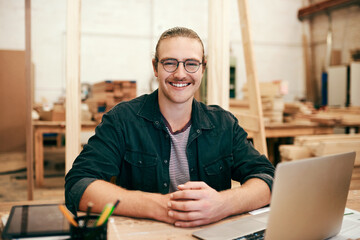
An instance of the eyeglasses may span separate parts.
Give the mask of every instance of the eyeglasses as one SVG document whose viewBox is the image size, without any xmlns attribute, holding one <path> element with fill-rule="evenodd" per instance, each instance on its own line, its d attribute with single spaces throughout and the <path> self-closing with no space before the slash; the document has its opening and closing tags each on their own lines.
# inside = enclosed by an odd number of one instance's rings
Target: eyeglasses
<svg viewBox="0 0 360 240">
<path fill-rule="evenodd" d="M 193 73 L 197 72 L 199 68 L 202 63 L 197 61 L 198 60 L 193 60 L 189 59 L 184 61 L 179 61 L 175 59 L 167 59 L 165 60 L 161 60 L 160 62 L 163 66 L 164 70 L 170 73 L 175 72 L 177 69 L 179 65 L 179 63 L 183 63 L 183 65 L 185 69 L 188 73 Z"/>
</svg>

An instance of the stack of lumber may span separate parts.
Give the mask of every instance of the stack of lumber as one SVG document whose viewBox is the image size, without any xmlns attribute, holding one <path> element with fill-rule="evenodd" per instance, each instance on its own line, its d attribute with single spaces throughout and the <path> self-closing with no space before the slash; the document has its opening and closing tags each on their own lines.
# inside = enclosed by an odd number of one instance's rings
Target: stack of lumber
<svg viewBox="0 0 360 240">
<path fill-rule="evenodd" d="M 91 97 L 86 100 L 87 105 L 88 104 L 90 112 L 93 114 L 96 121 L 100 122 L 103 114 L 108 111 L 120 102 L 124 101 L 128 101 L 136 97 L 136 81 L 112 81 L 108 80 L 97 83 L 92 86 L 91 93 Z"/>
<path fill-rule="evenodd" d="M 304 102 L 297 101 L 297 102 L 284 103 L 284 122 L 302 122 L 307 121 L 305 122 L 310 122 L 310 120 L 297 117 L 306 115 L 305 116 L 313 114 L 316 111 L 313 106 L 313 103 L 309 102 Z"/>
<path fill-rule="evenodd" d="M 346 127 L 347 126 L 360 126 L 360 107 L 347 107 L 337 108 L 331 107 L 324 109 L 316 110 L 312 107 L 312 103 L 293 102 L 295 103 L 285 103 L 284 114 L 284 122 L 313 122 L 317 123 L 321 125 L 334 126 Z"/>
<path fill-rule="evenodd" d="M 311 157 L 322 156 L 353 151 L 356 151 L 356 156 L 355 165 L 360 167 L 360 134 L 332 134 L 328 135 L 322 135 L 300 136 L 296 137 L 293 145 L 280 145 L 279 149 L 282 161 L 288 161 L 307 158 Z"/>
<path fill-rule="evenodd" d="M 328 125 L 333 126 L 331 125 L 340 126 L 360 126 L 360 107 L 343 107 L 341 108 L 328 108 L 324 110 L 317 111 L 316 113 L 312 114 L 308 114 L 298 115 L 298 118 L 307 119 L 313 122 L 316 122 L 323 125 Z"/>
<path fill-rule="evenodd" d="M 284 103 L 283 96 L 288 93 L 288 88 L 286 83 L 281 81 L 274 81 L 270 82 L 260 82 L 259 85 L 262 104 L 264 121 L 266 123 L 283 122 L 283 117 Z M 247 101 L 249 93 L 248 92 L 248 87 L 246 82 L 243 88 L 244 100 Z"/>
<path fill-rule="evenodd" d="M 287 93 L 287 88 L 286 84 L 285 84 L 280 81 L 275 81 L 271 82 L 262 82 L 259 84 L 262 103 L 263 114 L 265 123 L 274 122 L 283 122 L 283 113 L 284 105 L 283 96 Z M 242 113 L 249 114 L 248 92 L 248 88 L 246 83 L 243 88 L 244 98 L 243 100 L 237 99 L 230 99 L 230 111 L 234 113 Z"/>
</svg>

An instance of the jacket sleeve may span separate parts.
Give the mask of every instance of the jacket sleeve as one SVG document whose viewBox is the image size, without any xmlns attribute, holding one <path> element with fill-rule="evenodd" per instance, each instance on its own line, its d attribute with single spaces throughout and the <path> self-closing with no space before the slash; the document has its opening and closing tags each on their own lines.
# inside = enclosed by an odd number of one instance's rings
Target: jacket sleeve
<svg viewBox="0 0 360 240">
<path fill-rule="evenodd" d="M 80 200 L 87 186 L 94 181 L 99 179 L 107 181 L 110 181 L 111 177 L 119 175 L 119 166 L 120 166 L 125 144 L 121 132 L 119 125 L 119 121 L 116 119 L 116 115 L 111 111 L 104 115 L 101 123 L 96 128 L 95 135 L 91 137 L 79 155 L 75 160 L 72 167 L 65 177 L 65 202 L 68 209 L 75 214 L 78 209 Z"/>
<path fill-rule="evenodd" d="M 266 157 L 265 155 L 261 155 L 254 147 L 251 142 L 247 138 L 247 134 L 244 129 L 240 127 L 238 121 L 234 116 L 235 122 L 233 126 L 233 149 L 234 167 L 232 173 L 232 178 L 242 184 L 248 180 L 252 178 L 257 178 L 261 179 L 266 182 L 271 191 L 273 182 L 275 168 Z"/>
</svg>

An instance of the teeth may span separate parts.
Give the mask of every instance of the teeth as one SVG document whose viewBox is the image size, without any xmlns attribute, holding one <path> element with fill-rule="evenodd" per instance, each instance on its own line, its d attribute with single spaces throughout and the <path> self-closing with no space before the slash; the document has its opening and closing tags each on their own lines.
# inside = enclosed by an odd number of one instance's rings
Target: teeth
<svg viewBox="0 0 360 240">
<path fill-rule="evenodd" d="M 188 83 L 169 83 L 173 86 L 178 87 L 184 87 L 190 84 Z"/>
</svg>

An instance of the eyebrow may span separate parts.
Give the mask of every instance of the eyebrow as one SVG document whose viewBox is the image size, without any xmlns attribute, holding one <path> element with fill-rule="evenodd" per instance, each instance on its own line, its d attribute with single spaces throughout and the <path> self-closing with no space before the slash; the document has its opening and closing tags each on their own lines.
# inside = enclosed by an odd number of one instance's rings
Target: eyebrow
<svg viewBox="0 0 360 240">
<path fill-rule="evenodd" d="M 165 58 L 158 60 L 160 61 L 171 60 L 175 60 L 180 61 L 178 59 L 169 57 L 165 57 Z M 188 58 L 183 61 L 186 61 L 191 60 L 200 62 L 201 64 L 201 61 L 197 59 L 193 58 Z"/>
</svg>

